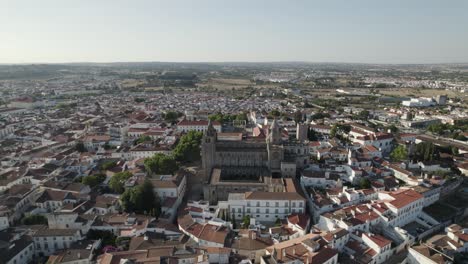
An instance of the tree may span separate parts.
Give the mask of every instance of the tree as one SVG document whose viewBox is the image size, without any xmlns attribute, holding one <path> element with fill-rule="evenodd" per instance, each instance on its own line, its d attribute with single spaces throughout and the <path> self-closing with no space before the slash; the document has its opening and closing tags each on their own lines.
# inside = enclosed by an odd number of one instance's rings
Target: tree
<svg viewBox="0 0 468 264">
<path fill-rule="evenodd" d="M 365 178 L 361 178 L 360 183 L 360 188 L 363 189 L 367 189 L 371 187 L 371 183 L 369 179 Z"/>
<path fill-rule="evenodd" d="M 318 139 L 317 134 L 314 129 L 310 128 L 308 130 L 307 136 L 309 141 L 317 141 Z"/>
<path fill-rule="evenodd" d="M 150 174 L 172 174 L 176 171 L 177 171 L 179 167 L 174 157 L 165 155 L 161 153 L 156 153 L 153 157 L 145 159 L 144 164 L 146 171 Z"/>
<path fill-rule="evenodd" d="M 143 135 L 141 136 L 136 140 L 134 144 L 136 145 L 144 142 L 151 141 L 152 141 L 152 138 L 150 136 L 146 135 Z"/>
<path fill-rule="evenodd" d="M 296 124 L 301 122 L 303 120 L 303 116 L 301 111 L 299 110 L 297 110 L 294 114 L 294 120 L 296 123 Z"/>
<path fill-rule="evenodd" d="M 434 144 L 430 142 L 423 142 L 416 145 L 416 153 L 415 155 L 416 159 L 423 161 L 432 161 L 433 159 L 438 157 L 438 152 Z"/>
<path fill-rule="evenodd" d="M 250 224 L 250 218 L 252 218 L 248 215 L 245 215 L 242 220 L 242 227 L 244 228 L 248 228 Z"/>
<path fill-rule="evenodd" d="M 337 135 L 338 131 L 338 128 L 336 124 L 335 125 L 334 124 L 330 130 L 330 137 L 333 138 Z"/>
<path fill-rule="evenodd" d="M 276 117 L 280 117 L 281 115 L 280 111 L 275 109 L 271 111 L 270 114 L 271 116 Z"/>
<path fill-rule="evenodd" d="M 106 142 L 103 146 L 104 149 L 107 150 L 111 149 L 111 147 L 109 143 L 110 142 Z"/>
<path fill-rule="evenodd" d="M 235 215 L 233 212 L 231 220 L 232 226 L 233 229 L 237 229 L 237 225 L 235 217 Z"/>
<path fill-rule="evenodd" d="M 311 116 L 311 119 L 314 120 L 328 118 L 330 118 L 330 114 L 321 112 L 320 112 L 318 113 L 317 113 Z"/>
<path fill-rule="evenodd" d="M 180 116 L 179 113 L 173 111 L 169 111 L 165 114 L 164 119 L 167 121 L 172 123 L 176 122 L 179 116 Z"/>
<path fill-rule="evenodd" d="M 101 169 L 104 170 L 108 170 L 113 168 L 118 164 L 114 161 L 106 161 L 108 162 L 104 162 L 101 166 Z"/>
<path fill-rule="evenodd" d="M 340 124 L 334 124 L 330 131 L 330 137 L 332 137 L 332 138 L 342 134 L 347 134 L 351 131 L 351 127 L 350 125 Z"/>
<path fill-rule="evenodd" d="M 145 102 L 145 98 L 137 98 L 139 97 L 135 98 L 134 100 L 136 103 L 140 103 Z"/>
<path fill-rule="evenodd" d="M 281 226 L 282 224 L 282 222 L 280 218 L 276 218 L 275 225 L 276 226 Z"/>
<path fill-rule="evenodd" d="M 27 216 L 22 219 L 22 223 L 25 225 L 46 225 L 48 222 L 47 218 L 45 216 L 41 215 L 31 215 Z"/>
<path fill-rule="evenodd" d="M 185 162 L 191 162 L 196 161 L 200 159 L 200 146 L 203 135 L 203 132 L 193 131 L 189 131 L 186 135 L 182 136 L 177 145 L 173 150 L 173 154 L 174 158 L 178 161 Z"/>
<path fill-rule="evenodd" d="M 390 155 L 391 159 L 394 161 L 402 161 L 407 159 L 408 158 L 408 154 L 405 146 L 401 145 L 399 145 L 394 149 Z"/>
<path fill-rule="evenodd" d="M 86 236 L 88 240 L 96 240 L 101 239 L 102 241 L 102 245 L 107 246 L 116 246 L 116 239 L 117 237 L 111 232 L 113 231 L 90 229 L 87 234 Z"/>
<path fill-rule="evenodd" d="M 106 178 L 107 177 L 103 174 L 97 174 L 95 175 L 91 175 L 83 177 L 81 180 L 82 183 L 89 186 L 91 188 L 95 187 L 96 186 L 103 182 Z"/>
<path fill-rule="evenodd" d="M 161 211 L 161 203 L 159 197 L 155 195 L 153 190 L 153 186 L 149 180 L 145 180 L 145 182 L 141 185 L 128 189 L 121 195 L 120 200 L 123 210 L 129 213 L 133 213 L 148 214 L 159 218 Z"/>
<path fill-rule="evenodd" d="M 86 149 L 83 142 L 77 142 L 75 146 L 75 148 L 77 151 L 83 153 L 81 152 L 86 152 Z"/>
<path fill-rule="evenodd" d="M 392 125 L 387 128 L 393 133 L 397 133 L 399 130 L 396 126 L 392 124 Z"/>
<path fill-rule="evenodd" d="M 225 221 L 226 221 L 225 212 L 225 210 L 221 210 L 220 213 L 220 218 Z"/>
<path fill-rule="evenodd" d="M 248 120 L 247 115 L 244 111 L 243 113 L 239 113 L 236 117 L 235 120 L 241 121 L 245 121 L 247 122 Z"/>
<path fill-rule="evenodd" d="M 119 193 L 123 193 L 125 189 L 124 186 L 125 181 L 129 179 L 129 178 L 133 176 L 131 172 L 126 171 L 124 172 L 120 172 L 113 175 L 109 182 L 109 186 L 114 192 Z"/>
<path fill-rule="evenodd" d="M 354 114 L 354 119 L 365 120 L 367 120 L 369 117 L 369 113 L 370 115 L 369 111 L 365 110 L 361 111 L 359 114 L 355 115 Z"/>
</svg>

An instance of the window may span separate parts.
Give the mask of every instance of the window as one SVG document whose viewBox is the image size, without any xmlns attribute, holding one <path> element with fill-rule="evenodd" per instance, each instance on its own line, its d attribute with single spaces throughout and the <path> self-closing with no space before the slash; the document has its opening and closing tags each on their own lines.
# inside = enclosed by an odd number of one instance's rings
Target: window
<svg viewBox="0 0 468 264">
<path fill-rule="evenodd" d="M 250 208 L 247 208 L 246 212 L 248 213 L 252 212 L 250 210 Z"/>
<path fill-rule="evenodd" d="M 241 208 L 238 208 L 238 213 L 241 213 Z"/>
<path fill-rule="evenodd" d="M 275 206 L 278 207 L 279 207 L 279 202 L 275 202 Z"/>
<path fill-rule="evenodd" d="M 269 207 L 269 202 L 266 202 L 266 206 Z"/>
</svg>

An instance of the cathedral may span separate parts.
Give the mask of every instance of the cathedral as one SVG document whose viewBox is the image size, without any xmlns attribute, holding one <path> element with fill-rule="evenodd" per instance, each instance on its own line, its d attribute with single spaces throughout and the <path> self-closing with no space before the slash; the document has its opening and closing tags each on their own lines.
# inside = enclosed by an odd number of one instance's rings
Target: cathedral
<svg viewBox="0 0 468 264">
<path fill-rule="evenodd" d="M 205 198 L 212 202 L 220 200 L 226 200 L 229 193 L 235 192 L 258 191 L 281 191 L 282 186 L 280 178 L 285 177 L 295 177 L 297 169 L 301 168 L 309 163 L 309 151 L 307 145 L 300 142 L 283 140 L 282 135 L 282 129 L 275 119 L 268 129 L 265 137 L 261 137 L 245 136 L 240 133 L 218 133 L 210 122 L 202 140 L 201 150 L 202 158 L 202 162 L 206 183 L 204 192 Z"/>
</svg>

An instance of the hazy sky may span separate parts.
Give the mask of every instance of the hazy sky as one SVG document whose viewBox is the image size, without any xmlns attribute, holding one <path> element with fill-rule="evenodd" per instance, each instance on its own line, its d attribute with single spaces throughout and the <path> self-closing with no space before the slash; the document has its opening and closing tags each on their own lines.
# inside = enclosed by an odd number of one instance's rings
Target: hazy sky
<svg viewBox="0 0 468 264">
<path fill-rule="evenodd" d="M 261 1 L 249 0 L 215 0 L 211 1 L 197 0 L 186 1 L 168 0 L 164 1 L 148 0 L 0 0 L 0 63 L 55 62 L 169 61 L 290 61 L 337 62 L 409 63 L 468 62 L 468 0 L 348 0 L 338 1 L 322 0 L 318 1 L 270 0 Z"/>
</svg>

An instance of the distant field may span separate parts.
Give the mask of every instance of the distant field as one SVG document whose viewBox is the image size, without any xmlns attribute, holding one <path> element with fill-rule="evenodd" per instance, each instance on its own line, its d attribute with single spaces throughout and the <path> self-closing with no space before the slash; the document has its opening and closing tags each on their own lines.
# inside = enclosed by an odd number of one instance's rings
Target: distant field
<svg viewBox="0 0 468 264">
<path fill-rule="evenodd" d="M 145 84 L 145 82 L 140 80 L 132 79 L 126 79 L 121 81 L 121 84 L 123 88 L 127 88 L 136 87 L 136 86 L 141 84 Z"/>
<path fill-rule="evenodd" d="M 211 79 L 210 82 L 222 84 L 231 85 L 252 85 L 251 81 L 247 79 L 233 79 L 217 78 L 213 78 L 215 79 Z"/>
<path fill-rule="evenodd" d="M 255 86 L 255 83 L 251 83 L 249 79 L 235 78 L 213 78 L 211 79 L 205 80 L 198 84 L 199 87 L 204 87 L 211 86 L 218 89 L 240 89 L 245 88 L 249 86 Z"/>
<path fill-rule="evenodd" d="M 400 96 L 407 97 L 411 96 L 424 97 L 430 97 L 440 95 L 446 95 L 449 97 L 459 97 L 464 95 L 460 93 L 452 91 L 453 90 L 433 89 L 429 89 L 407 88 L 387 88 L 385 89 L 379 89 L 379 93 L 381 94 L 393 96 Z"/>
</svg>

